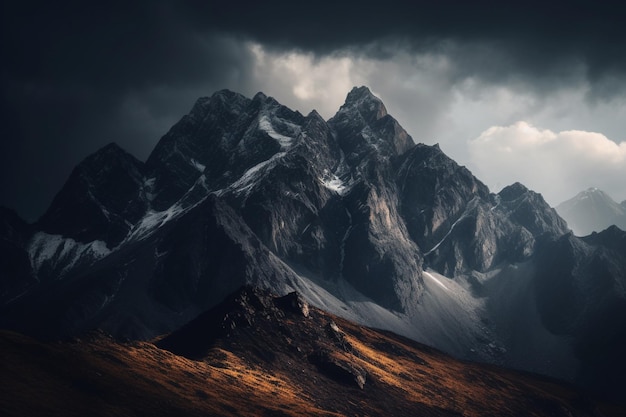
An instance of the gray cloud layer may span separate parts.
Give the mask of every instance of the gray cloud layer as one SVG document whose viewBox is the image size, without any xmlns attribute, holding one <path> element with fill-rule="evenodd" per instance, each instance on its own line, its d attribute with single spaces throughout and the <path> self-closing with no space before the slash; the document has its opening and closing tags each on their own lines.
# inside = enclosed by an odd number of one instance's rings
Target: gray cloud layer
<svg viewBox="0 0 626 417">
<path fill-rule="evenodd" d="M 77 161 L 112 140 L 144 159 L 161 135 L 190 108 L 196 98 L 226 87 L 252 96 L 259 89 L 304 112 L 316 107 L 328 117 L 338 106 L 352 84 L 369 84 L 416 139 L 429 143 L 440 142 L 449 154 L 472 167 L 472 154 L 467 144 L 492 125 L 508 126 L 522 119 L 556 131 L 574 129 L 601 131 L 611 139 L 621 141 L 618 115 L 623 114 L 626 32 L 617 3 L 557 2 L 521 2 L 515 5 L 489 1 L 393 2 L 334 3 L 161 1 L 107 2 L 99 6 L 86 2 L 3 2 L 2 7 L 2 123 L 0 203 L 9 205 L 31 220 L 41 213 Z"/>
</svg>

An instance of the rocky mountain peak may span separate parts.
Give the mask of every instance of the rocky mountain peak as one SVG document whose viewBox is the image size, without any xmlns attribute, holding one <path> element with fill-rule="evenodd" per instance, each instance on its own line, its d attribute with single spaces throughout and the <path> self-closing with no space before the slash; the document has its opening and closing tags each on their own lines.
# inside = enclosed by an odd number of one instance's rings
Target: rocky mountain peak
<svg viewBox="0 0 626 417">
<path fill-rule="evenodd" d="M 285 364 L 290 368 L 295 364 L 300 368 L 315 367 L 319 373 L 336 381 L 363 389 L 367 379 L 367 371 L 357 361 L 354 349 L 344 333 L 333 320 L 329 320 L 325 314 L 314 308 L 310 309 L 307 303 L 298 292 L 293 292 L 281 297 L 276 296 L 265 290 L 252 286 L 244 286 L 228 297 L 216 307 L 207 311 L 180 329 L 167 336 L 157 343 L 159 347 L 194 360 L 204 360 L 211 357 L 211 348 L 217 347 L 233 351 L 241 355 L 253 355 L 255 362 Z"/>
<path fill-rule="evenodd" d="M 253 98 L 253 101 L 258 101 L 262 102 L 266 100 L 268 97 L 267 95 L 262 92 L 257 92 Z"/>
<path fill-rule="evenodd" d="M 609 241 L 620 242 L 621 245 L 626 248 L 626 232 L 614 225 L 611 225 L 604 230 L 600 232 L 594 232 L 590 235 L 583 238 L 583 240 L 588 241 L 595 242 L 596 240 L 605 241 Z M 624 253 L 626 256 L 626 251 Z"/>
<path fill-rule="evenodd" d="M 159 346 L 179 354 L 192 358 L 199 358 L 207 348 L 221 338 L 229 336 L 239 329 L 254 329 L 259 327 L 266 321 L 276 324 L 282 323 L 286 315 L 304 318 L 309 318 L 309 306 L 299 293 L 293 292 L 281 297 L 275 296 L 267 290 L 251 285 L 243 285 L 216 306 L 203 313 L 181 328 L 159 342 Z"/>
<path fill-rule="evenodd" d="M 110 143 L 101 148 L 99 151 L 92 155 L 92 156 L 105 154 L 116 154 L 120 153 L 122 154 L 126 154 L 126 151 L 121 148 L 118 144 L 114 142 L 110 142 Z"/>
<path fill-rule="evenodd" d="M 452 172 L 461 169 L 467 172 L 468 175 L 472 175 L 465 168 L 460 166 L 452 159 L 445 154 L 437 144 L 431 146 L 421 143 L 414 146 L 410 152 L 406 154 L 407 162 L 411 164 L 416 164 L 422 168 L 433 171 L 446 172 Z"/>
<path fill-rule="evenodd" d="M 306 118 L 309 119 L 313 119 L 321 121 L 325 121 L 323 117 L 321 116 L 317 110 L 313 109 L 307 114 Z"/>
<path fill-rule="evenodd" d="M 377 97 L 365 86 L 354 87 L 348 94 L 344 104 L 339 111 L 357 111 L 368 123 L 372 123 L 388 114 L 386 108 L 381 100 Z"/>
<path fill-rule="evenodd" d="M 371 93 L 367 87 L 354 87 L 348 95 L 344 103 L 334 117 L 329 120 L 328 124 L 334 129 L 337 134 L 339 144 L 348 158 L 348 163 L 352 165 L 360 165 L 368 160 L 373 154 L 386 158 L 402 155 L 414 146 L 413 139 L 387 111 L 382 101 Z"/>
<path fill-rule="evenodd" d="M 86 159 L 77 166 L 77 170 L 84 176 L 88 176 L 90 181 L 94 181 L 98 183 L 106 181 L 105 177 L 111 172 L 120 170 L 133 177 L 138 181 L 141 179 L 144 164 L 132 155 L 120 147 L 116 143 L 112 142 L 86 158 Z"/>
<path fill-rule="evenodd" d="M 555 210 L 547 204 L 542 195 L 531 190 L 517 182 L 502 189 L 498 195 L 502 207 L 508 211 L 508 216 L 522 226 L 536 237 L 546 234 L 553 236 L 560 236 L 566 234 L 568 231 L 567 223 L 559 216 Z"/>
<path fill-rule="evenodd" d="M 498 194 L 503 201 L 512 201 L 517 199 L 525 194 L 530 190 L 522 184 L 516 181 L 515 183 L 505 187 Z"/>
<path fill-rule="evenodd" d="M 146 208 L 146 202 L 140 198 L 144 175 L 144 164 L 113 142 L 88 157 L 75 168 L 62 189 L 55 197 L 50 207 L 37 223 L 37 227 L 48 233 L 59 234 L 84 242 L 90 242 L 94 240 L 102 240 L 112 245 L 119 243 L 125 236 L 132 224 L 144 214 Z"/>
<path fill-rule="evenodd" d="M 218 100 L 226 102 L 236 100 L 243 98 L 247 101 L 250 101 L 246 97 L 238 93 L 228 89 L 223 89 L 215 92 L 210 98 L 212 100 Z"/>
<path fill-rule="evenodd" d="M 189 114 L 184 117 L 197 123 L 199 123 L 212 113 L 216 114 L 233 112 L 240 112 L 251 100 L 242 95 L 227 89 L 224 89 L 216 92 L 209 97 L 201 97 L 197 99 Z"/>
<path fill-rule="evenodd" d="M 257 92 L 253 98 L 251 104 L 251 105 L 255 112 L 258 109 L 261 115 L 266 115 L 274 117 L 278 119 L 283 119 L 289 122 L 298 124 L 303 117 L 298 111 L 295 111 L 285 106 L 273 97 L 269 96 L 262 92 Z"/>
</svg>

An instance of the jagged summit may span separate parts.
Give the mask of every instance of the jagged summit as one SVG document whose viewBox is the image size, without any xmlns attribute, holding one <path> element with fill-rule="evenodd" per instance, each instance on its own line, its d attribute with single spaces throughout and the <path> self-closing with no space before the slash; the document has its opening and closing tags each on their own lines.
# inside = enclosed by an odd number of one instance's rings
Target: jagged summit
<svg viewBox="0 0 626 417">
<path fill-rule="evenodd" d="M 516 182 L 503 188 L 498 194 L 502 200 L 507 201 L 511 201 L 516 199 L 527 193 L 529 191 L 527 187 L 522 184 L 518 182 Z"/>
<path fill-rule="evenodd" d="M 354 87 L 348 94 L 345 101 L 340 110 L 340 111 L 347 111 L 356 110 L 368 123 L 372 123 L 388 114 L 385 106 L 382 101 L 371 92 L 368 87 L 362 86 L 360 87 Z"/>
<path fill-rule="evenodd" d="M 413 147 L 414 143 L 413 139 L 387 111 L 382 101 L 371 93 L 367 87 L 354 87 L 348 95 L 345 102 L 336 114 L 328 122 L 338 133 L 340 144 L 348 158 L 348 162 L 354 165 L 359 165 L 368 154 L 375 154 L 386 158 L 401 155 Z"/>
<path fill-rule="evenodd" d="M 55 197 L 50 207 L 37 222 L 37 229 L 52 234 L 60 234 L 87 243 L 96 240 L 101 240 L 113 247 L 123 239 L 130 230 L 130 225 L 139 220 L 144 213 L 147 206 L 141 192 L 145 168 L 143 163 L 114 143 L 110 143 L 88 157 L 76 167 L 63 187 Z"/>
<path fill-rule="evenodd" d="M 201 97 L 197 99 L 189 114 L 183 118 L 196 119 L 201 119 L 205 117 L 210 113 L 225 111 L 241 111 L 251 100 L 241 94 L 227 89 L 223 89 L 215 92 L 214 94 L 209 97 Z M 149 156 L 148 161 L 148 165 L 151 158 Z"/>
<path fill-rule="evenodd" d="M 254 95 L 253 100 L 254 101 L 265 101 L 268 97 L 267 95 L 262 92 L 258 92 Z"/>
<path fill-rule="evenodd" d="M 323 117 L 322 117 L 316 109 L 312 109 L 306 117 L 308 119 L 314 119 L 324 121 Z"/>
<path fill-rule="evenodd" d="M 359 86 L 361 87 L 354 86 L 348 94 L 347 94 L 345 102 L 348 103 L 352 103 L 360 101 L 367 100 L 380 101 L 371 91 L 367 86 Z"/>
<path fill-rule="evenodd" d="M 101 153 L 99 154 L 108 153 L 126 153 L 126 151 L 122 148 L 115 142 L 110 142 L 110 143 L 101 148 L 96 154 Z"/>
<path fill-rule="evenodd" d="M 241 329 L 252 332 L 257 331 L 266 331 L 285 325 L 285 315 L 309 318 L 309 304 L 295 291 L 280 298 L 263 289 L 245 284 L 215 307 L 205 312 L 178 330 L 158 342 L 158 346 L 184 356 L 194 359 L 201 359 L 208 349 L 221 338 L 230 337 L 233 333 Z M 276 352 L 266 352 L 265 355 L 272 355 Z"/>
<path fill-rule="evenodd" d="M 75 170 L 80 171 L 85 175 L 97 176 L 99 172 L 109 170 L 121 165 L 133 165 L 140 170 L 142 169 L 143 163 L 136 158 L 131 154 L 114 142 L 109 143 L 95 152 L 89 155 L 80 163 L 76 166 Z"/>
<path fill-rule="evenodd" d="M 215 92 L 209 97 L 200 98 L 199 100 L 213 100 L 217 99 L 221 100 L 226 101 L 243 98 L 249 100 L 241 94 L 233 91 L 229 89 L 223 89 Z"/>
</svg>

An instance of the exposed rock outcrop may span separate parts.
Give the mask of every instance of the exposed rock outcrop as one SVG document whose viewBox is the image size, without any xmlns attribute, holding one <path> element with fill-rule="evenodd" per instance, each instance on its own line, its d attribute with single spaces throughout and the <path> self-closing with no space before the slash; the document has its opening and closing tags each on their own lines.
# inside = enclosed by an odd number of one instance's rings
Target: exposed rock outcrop
<svg viewBox="0 0 626 417">
<path fill-rule="evenodd" d="M 257 287 L 244 286 L 215 307 L 202 314 L 181 328 L 157 342 L 157 346 L 182 356 L 201 361 L 206 358 L 210 349 L 222 346 L 248 356 L 252 351 L 262 362 L 277 363 L 284 363 L 291 367 L 305 366 L 308 361 L 327 376 L 342 383 L 354 384 L 363 390 L 367 377 L 367 372 L 355 360 L 357 353 L 345 335 L 332 320 L 322 324 L 326 320 L 322 312 L 309 309 L 308 303 L 302 299 L 301 295 L 295 292 L 279 297 Z"/>
</svg>

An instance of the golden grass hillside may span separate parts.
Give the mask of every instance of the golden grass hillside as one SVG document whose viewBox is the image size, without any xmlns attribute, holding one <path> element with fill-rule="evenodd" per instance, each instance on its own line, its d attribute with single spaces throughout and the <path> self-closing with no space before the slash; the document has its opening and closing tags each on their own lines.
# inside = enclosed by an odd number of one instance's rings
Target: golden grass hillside
<svg viewBox="0 0 626 417">
<path fill-rule="evenodd" d="M 489 366 L 458 361 L 440 352 L 393 334 L 359 326 L 314 308 L 307 308 L 307 314 L 274 302 L 277 298 L 259 292 L 220 310 L 209 312 L 190 324 L 184 338 L 169 335 L 153 342 L 119 343 L 99 332 L 78 340 L 44 343 L 16 333 L 0 331 L 0 408 L 5 416 L 308 416 L 367 415 L 450 416 L 626 416 L 626 409 L 597 402 L 573 388 L 557 381 Z M 180 341 L 203 344 L 194 355 L 176 354 Z M 202 328 L 211 334 L 196 335 Z M 157 346 L 168 345 L 169 350 Z"/>
</svg>

